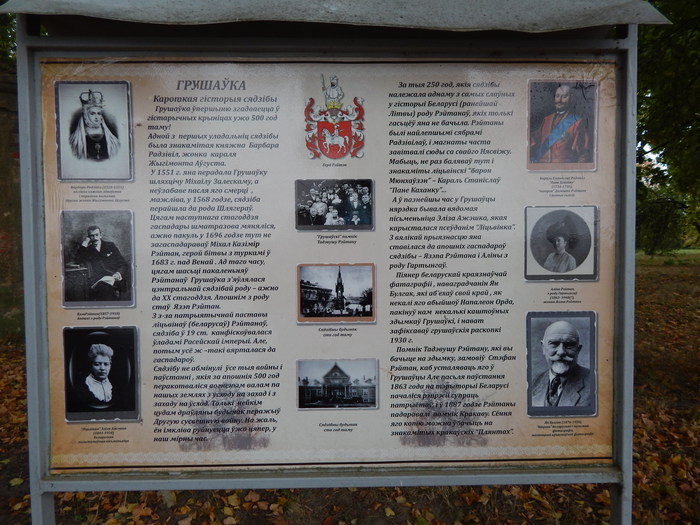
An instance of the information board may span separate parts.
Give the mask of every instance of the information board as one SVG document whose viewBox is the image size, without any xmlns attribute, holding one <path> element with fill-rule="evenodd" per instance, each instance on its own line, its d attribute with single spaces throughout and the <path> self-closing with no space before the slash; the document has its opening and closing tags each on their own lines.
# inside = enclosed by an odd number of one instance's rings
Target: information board
<svg viewBox="0 0 700 525">
<path fill-rule="evenodd" d="M 617 244 L 616 215 L 617 68 L 614 62 L 295 63 L 127 58 L 43 59 L 41 73 L 51 445 L 50 472 L 246 469 L 394 465 L 443 465 L 612 464 L 614 283 Z"/>
</svg>

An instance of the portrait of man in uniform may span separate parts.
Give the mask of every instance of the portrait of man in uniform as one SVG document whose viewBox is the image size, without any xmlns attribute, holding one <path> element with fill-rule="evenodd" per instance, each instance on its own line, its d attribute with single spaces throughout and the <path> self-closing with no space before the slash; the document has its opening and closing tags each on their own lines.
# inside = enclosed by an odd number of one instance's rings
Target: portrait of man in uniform
<svg viewBox="0 0 700 525">
<path fill-rule="evenodd" d="M 597 94 L 597 87 L 595 83 L 579 81 L 541 82 L 532 81 L 530 85 L 529 144 L 528 168 L 532 170 L 558 171 L 575 170 L 595 170 L 595 113 Z"/>
</svg>

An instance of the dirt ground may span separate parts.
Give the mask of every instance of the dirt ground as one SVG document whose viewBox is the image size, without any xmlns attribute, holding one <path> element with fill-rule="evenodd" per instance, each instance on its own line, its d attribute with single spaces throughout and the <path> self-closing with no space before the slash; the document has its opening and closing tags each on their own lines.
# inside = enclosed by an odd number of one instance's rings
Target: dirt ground
<svg viewBox="0 0 700 525">
<path fill-rule="evenodd" d="M 590 485 L 561 486 L 541 485 L 533 486 L 473 487 L 345 488 L 273 490 L 167 491 L 103 493 L 66 493 L 56 495 L 57 524 L 93 524 L 261 525 L 368 525 L 391 524 L 430 525 L 554 523 L 609 523 L 610 495 L 606 486 Z M 700 410 L 700 345 L 696 344 L 700 320 L 700 254 L 638 259 L 635 361 L 634 522 L 644 524 L 695 524 L 700 513 Z M 18 340 L 0 341 L 0 524 L 30 524 L 24 377 L 24 348 Z"/>
</svg>

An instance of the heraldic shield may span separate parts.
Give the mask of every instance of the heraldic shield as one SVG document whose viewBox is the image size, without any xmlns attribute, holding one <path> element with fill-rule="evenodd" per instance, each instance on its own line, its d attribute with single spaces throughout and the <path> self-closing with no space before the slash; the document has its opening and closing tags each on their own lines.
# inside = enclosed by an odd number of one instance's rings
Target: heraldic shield
<svg viewBox="0 0 700 525">
<path fill-rule="evenodd" d="M 314 105 L 314 98 L 309 98 L 305 109 L 306 125 L 306 145 L 311 159 L 323 156 L 333 159 L 339 159 L 349 154 L 352 157 L 362 158 L 364 152 L 360 151 L 364 146 L 364 128 L 363 124 L 364 110 L 362 106 L 363 99 L 355 97 L 353 101 L 354 106 L 336 107 L 328 107 L 324 109 L 318 105 Z"/>
</svg>

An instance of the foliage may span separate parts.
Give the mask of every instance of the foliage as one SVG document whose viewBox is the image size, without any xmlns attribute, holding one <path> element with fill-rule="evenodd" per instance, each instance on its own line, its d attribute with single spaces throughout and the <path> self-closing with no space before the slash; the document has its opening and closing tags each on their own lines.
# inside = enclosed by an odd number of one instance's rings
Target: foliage
<svg viewBox="0 0 700 525">
<path fill-rule="evenodd" d="M 91 523 L 115 525 L 127 524 L 228 525 L 366 525 L 371 523 L 420 525 L 610 523 L 610 491 L 605 485 L 534 485 L 530 486 L 432 487 L 185 491 L 103 492 L 60 493 L 56 496 L 57 522 L 65 525 Z M 634 430 L 634 489 L 633 521 L 641 525 L 670 523 L 682 525 L 696 523 L 700 512 L 700 406 L 700 361 L 697 357 L 697 327 L 700 323 L 700 250 L 679 252 L 666 258 L 639 256 L 637 262 L 637 303 Z M 0 487 L 0 523 L 28 524 L 30 520 L 26 459 L 26 426 L 23 377 L 24 357 L 23 348 L 0 341 Z"/>
<path fill-rule="evenodd" d="M 15 33 L 16 25 L 16 20 L 13 14 L 0 14 L 0 63 L 6 66 L 14 64 L 16 49 Z"/>
<path fill-rule="evenodd" d="M 695 148 L 700 138 L 700 114 L 697 110 L 700 105 L 700 3 L 695 0 L 650 0 L 673 24 L 640 27 L 639 40 L 638 134 L 637 175 L 637 246 L 650 254 L 700 242 L 700 179 L 696 165 Z"/>
<path fill-rule="evenodd" d="M 639 90 L 638 95 L 639 111 L 638 129 L 641 149 L 657 156 L 658 162 L 668 167 L 666 182 L 682 193 L 700 193 L 700 179 L 697 175 L 696 146 L 700 141 L 700 54 L 700 3 L 695 0 L 650 0 L 673 24 L 669 25 L 644 26 L 640 28 L 639 45 Z"/>
<path fill-rule="evenodd" d="M 363 307 L 366 306 L 371 305 L 373 301 L 373 292 L 372 288 L 368 288 L 364 290 L 363 290 L 360 297 L 360 303 Z"/>
<path fill-rule="evenodd" d="M 637 247 L 649 255 L 651 254 L 664 253 L 681 248 L 683 240 L 682 235 L 684 229 L 686 205 L 682 198 L 667 189 L 658 190 L 654 189 L 648 191 L 645 199 L 640 201 L 637 206 L 636 237 Z"/>
<path fill-rule="evenodd" d="M 700 246 L 700 192 L 687 196 L 687 205 L 684 236 L 684 247 Z"/>
<path fill-rule="evenodd" d="M 2 309 L 0 313 L 0 337 L 10 334 L 18 338 L 22 336 L 24 327 L 22 286 L 21 254 L 20 183 L 18 157 L 17 113 L 16 112 L 14 68 L 14 16 L 0 13 L 0 122 L 0 178 L 0 208 L 2 215 L 0 222 L 0 302 Z"/>
</svg>

